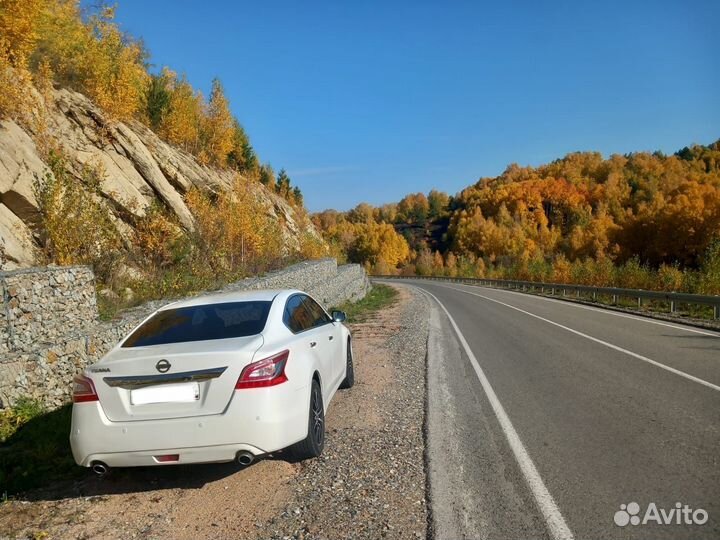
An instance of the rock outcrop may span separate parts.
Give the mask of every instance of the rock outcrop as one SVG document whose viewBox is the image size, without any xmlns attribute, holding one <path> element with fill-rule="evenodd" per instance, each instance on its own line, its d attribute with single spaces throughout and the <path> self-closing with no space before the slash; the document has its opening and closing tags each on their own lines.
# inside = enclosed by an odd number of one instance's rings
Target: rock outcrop
<svg viewBox="0 0 720 540">
<path fill-rule="evenodd" d="M 194 229 L 194 219 L 182 196 L 193 186 L 213 192 L 227 189 L 233 180 L 233 172 L 204 166 L 191 155 L 161 140 L 155 133 L 139 122 L 111 122 L 104 113 L 84 95 L 67 89 L 53 91 L 53 102 L 48 105 L 46 135 L 61 147 L 68 160 L 67 166 L 72 174 L 81 179 L 84 168 L 91 167 L 102 172 L 100 191 L 110 210 L 116 215 L 119 231 L 127 236 L 135 218 L 142 217 L 153 202 L 160 201 L 176 215 L 179 222 L 188 230 Z M 51 173 L 36 145 L 33 136 L 13 121 L 0 121 L 0 253 L 0 270 L 31 266 L 37 259 L 37 240 L 39 211 L 33 187 L 36 180 Z M 312 225 L 298 219 L 295 209 L 282 199 L 259 184 L 253 184 L 261 203 L 269 214 L 282 224 L 287 247 L 291 249 L 298 245 L 300 235 L 306 232 L 319 237 Z"/>
</svg>

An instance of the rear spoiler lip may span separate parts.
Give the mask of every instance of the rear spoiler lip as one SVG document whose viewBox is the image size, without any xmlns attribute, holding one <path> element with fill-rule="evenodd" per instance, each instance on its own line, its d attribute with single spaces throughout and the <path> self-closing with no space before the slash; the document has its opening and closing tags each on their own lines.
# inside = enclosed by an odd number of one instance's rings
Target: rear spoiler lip
<svg viewBox="0 0 720 540">
<path fill-rule="evenodd" d="M 107 377 L 102 379 L 109 387 L 117 387 L 130 390 L 156 385 L 187 382 L 200 382 L 220 377 L 226 370 L 228 366 L 193 371 L 152 375 L 129 376 Z"/>
</svg>

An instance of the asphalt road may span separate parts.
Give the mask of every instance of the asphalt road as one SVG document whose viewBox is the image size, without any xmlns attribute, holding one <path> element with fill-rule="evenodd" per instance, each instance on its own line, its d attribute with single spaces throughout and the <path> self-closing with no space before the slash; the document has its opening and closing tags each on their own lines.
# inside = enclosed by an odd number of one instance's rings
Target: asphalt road
<svg viewBox="0 0 720 540">
<path fill-rule="evenodd" d="M 400 283 L 433 294 L 428 359 L 428 461 L 432 518 L 436 538 L 720 538 L 720 333 L 511 292 L 456 284 L 414 280 Z M 615 514 L 629 504 L 640 524 L 616 525 Z M 620 523 L 634 516 L 622 513 L 617 516 Z M 703 523 L 682 523 L 692 517 Z"/>
</svg>

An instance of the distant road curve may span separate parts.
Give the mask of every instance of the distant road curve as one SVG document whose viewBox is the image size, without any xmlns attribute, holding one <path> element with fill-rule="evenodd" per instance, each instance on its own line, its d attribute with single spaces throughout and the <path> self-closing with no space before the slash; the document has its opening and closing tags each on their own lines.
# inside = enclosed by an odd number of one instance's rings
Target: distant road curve
<svg viewBox="0 0 720 540">
<path fill-rule="evenodd" d="M 399 286 L 417 287 L 431 299 L 431 333 L 428 351 L 428 458 L 431 504 L 436 538 L 720 538 L 720 333 L 692 327 L 503 290 L 419 280 L 389 280 Z M 614 516 L 632 502 L 638 503 L 640 519 L 652 502 L 667 513 L 680 504 L 707 512 L 705 524 L 615 524 Z"/>
</svg>

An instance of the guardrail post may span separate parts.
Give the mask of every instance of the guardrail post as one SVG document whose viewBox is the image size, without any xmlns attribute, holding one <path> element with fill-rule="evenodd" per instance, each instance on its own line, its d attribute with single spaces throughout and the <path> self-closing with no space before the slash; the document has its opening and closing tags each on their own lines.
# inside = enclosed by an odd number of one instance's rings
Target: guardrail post
<svg viewBox="0 0 720 540">
<path fill-rule="evenodd" d="M 562 296 L 565 297 L 566 295 L 566 290 L 564 287 L 563 290 Z"/>
<path fill-rule="evenodd" d="M 671 300 L 670 305 L 670 313 L 675 313 L 676 309 L 676 304 L 674 300 Z"/>
<path fill-rule="evenodd" d="M 617 304 L 617 295 L 613 294 L 612 297 L 612 304 L 615 305 Z"/>
<path fill-rule="evenodd" d="M 593 301 L 594 302 L 598 301 L 597 300 L 597 291 L 593 291 L 592 295 Z"/>
<path fill-rule="evenodd" d="M 714 319 L 720 319 L 720 304 L 718 304 L 714 306 Z"/>
<path fill-rule="evenodd" d="M 639 297 L 637 299 L 637 305 L 638 309 L 641 309 L 642 307 L 642 299 L 643 298 Z"/>
</svg>

